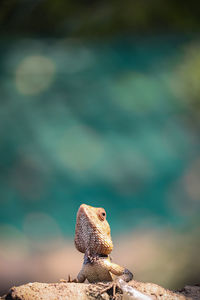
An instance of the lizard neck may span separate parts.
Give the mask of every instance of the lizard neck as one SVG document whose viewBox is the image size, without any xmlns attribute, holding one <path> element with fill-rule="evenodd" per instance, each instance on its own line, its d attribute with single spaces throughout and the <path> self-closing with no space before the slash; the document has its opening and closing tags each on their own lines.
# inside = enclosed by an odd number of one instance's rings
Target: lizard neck
<svg viewBox="0 0 200 300">
<path fill-rule="evenodd" d="M 90 255 L 92 254 L 88 255 L 86 252 L 84 256 L 84 262 L 82 263 L 86 264 L 90 263 L 91 264 L 98 260 L 99 259 L 106 259 L 110 256 L 109 255 L 101 254 L 94 254 Z"/>
</svg>

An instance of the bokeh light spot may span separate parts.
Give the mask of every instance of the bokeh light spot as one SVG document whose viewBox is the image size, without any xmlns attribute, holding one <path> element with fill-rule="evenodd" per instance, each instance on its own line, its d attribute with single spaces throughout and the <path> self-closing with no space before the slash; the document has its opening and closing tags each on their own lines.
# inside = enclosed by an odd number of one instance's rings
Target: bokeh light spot
<svg viewBox="0 0 200 300">
<path fill-rule="evenodd" d="M 40 212 L 36 212 L 28 214 L 25 218 L 23 227 L 26 235 L 34 244 L 34 245 L 39 244 L 43 245 L 43 241 L 45 245 L 49 244 L 46 242 L 50 241 L 60 239 L 61 235 L 61 233 L 58 225 L 54 219 L 50 216 L 47 214 Z"/>
<path fill-rule="evenodd" d="M 55 74 L 55 65 L 53 61 L 51 59 L 44 56 L 29 56 L 25 58 L 24 58 L 17 68 L 16 73 L 15 82 L 16 80 L 16 86 L 19 92 L 25 95 L 34 95 L 39 93 L 45 90 L 49 87 L 52 82 L 53 78 Z"/>
<path fill-rule="evenodd" d="M 62 161 L 63 164 L 76 172 L 80 172 L 86 170 L 90 168 L 102 157 L 104 148 L 100 140 L 96 134 L 92 131 L 86 127 L 76 125 L 78 126 L 73 126 L 67 130 L 65 134 L 58 144 L 59 146 L 58 150 L 59 154 L 58 156 Z"/>
<path fill-rule="evenodd" d="M 112 88 L 115 101 L 122 109 L 136 113 L 142 113 L 151 111 L 156 109 L 160 102 L 160 99 L 162 99 L 162 88 L 158 84 L 156 79 L 148 76 L 142 73 L 132 72 L 127 72 L 120 77 L 111 87 Z"/>
</svg>

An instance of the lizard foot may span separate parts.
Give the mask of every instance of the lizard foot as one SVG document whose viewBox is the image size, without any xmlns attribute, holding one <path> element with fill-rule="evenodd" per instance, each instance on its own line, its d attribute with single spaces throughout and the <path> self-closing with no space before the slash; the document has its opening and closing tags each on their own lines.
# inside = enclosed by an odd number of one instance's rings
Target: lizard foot
<svg viewBox="0 0 200 300">
<path fill-rule="evenodd" d="M 79 281 L 76 279 L 71 279 L 71 277 L 72 276 L 68 275 L 68 280 L 64 279 L 60 279 L 60 282 L 68 283 L 72 283 L 72 282 L 76 283 Z"/>
<path fill-rule="evenodd" d="M 77 283 L 79 281 L 75 278 L 76 279 L 71 279 L 71 277 L 72 276 L 68 275 L 68 281 L 66 282 L 70 282 Z"/>
<path fill-rule="evenodd" d="M 121 299 L 121 297 L 123 293 L 121 288 L 118 282 L 118 279 L 115 280 L 111 282 L 105 283 L 98 283 L 99 286 L 101 286 L 100 294 L 102 294 L 106 292 L 108 294 L 113 298 L 110 299 Z"/>
</svg>

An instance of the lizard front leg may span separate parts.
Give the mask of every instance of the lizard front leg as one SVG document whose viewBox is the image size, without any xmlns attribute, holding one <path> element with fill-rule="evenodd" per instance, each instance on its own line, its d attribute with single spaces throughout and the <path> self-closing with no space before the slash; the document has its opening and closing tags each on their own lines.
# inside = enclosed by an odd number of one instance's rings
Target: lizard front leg
<svg viewBox="0 0 200 300">
<path fill-rule="evenodd" d="M 82 283 L 86 280 L 85 271 L 84 273 L 84 269 L 83 267 L 79 273 L 78 272 L 77 278 L 77 282 Z"/>
<path fill-rule="evenodd" d="M 105 266 L 111 273 L 115 275 L 120 276 L 120 278 L 127 282 L 128 282 L 133 279 L 133 274 L 127 269 L 118 265 L 118 264 L 113 263 L 109 260 L 105 260 L 104 262 Z"/>
</svg>

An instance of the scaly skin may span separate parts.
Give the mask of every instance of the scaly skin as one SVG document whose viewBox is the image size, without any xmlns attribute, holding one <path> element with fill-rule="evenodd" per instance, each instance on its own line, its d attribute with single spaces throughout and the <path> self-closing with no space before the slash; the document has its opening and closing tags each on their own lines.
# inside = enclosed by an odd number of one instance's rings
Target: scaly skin
<svg viewBox="0 0 200 300">
<path fill-rule="evenodd" d="M 118 276 L 127 282 L 131 280 L 133 276 L 131 272 L 125 268 L 111 262 L 109 255 L 113 249 L 113 245 L 110 233 L 110 227 L 106 219 L 106 211 L 102 208 L 97 208 L 84 204 L 82 204 L 79 209 L 77 214 L 77 218 L 75 234 L 75 245 L 78 251 L 85 253 L 83 266 L 77 277 L 77 282 L 83 282 L 87 279 L 90 283 L 101 282 L 108 282 L 113 281 L 114 277 L 113 274 Z"/>
</svg>

